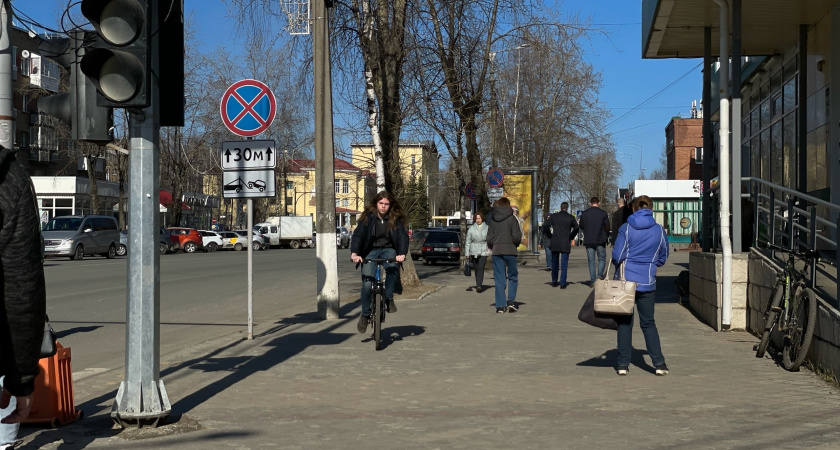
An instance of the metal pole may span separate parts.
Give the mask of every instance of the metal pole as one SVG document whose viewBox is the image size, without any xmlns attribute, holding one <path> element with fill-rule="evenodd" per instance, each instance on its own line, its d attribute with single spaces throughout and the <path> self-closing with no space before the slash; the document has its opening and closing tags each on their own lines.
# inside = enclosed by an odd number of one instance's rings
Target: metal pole
<svg viewBox="0 0 840 450">
<path fill-rule="evenodd" d="M 331 83 L 328 12 L 324 0 L 315 0 L 313 4 L 313 49 L 315 130 L 316 202 L 317 214 L 316 229 L 317 233 L 316 252 L 318 260 L 316 274 L 317 310 L 320 318 L 334 320 L 339 318 L 340 301 L 338 287 L 338 274 L 336 250 L 333 126 L 332 117 Z"/>
<path fill-rule="evenodd" d="M 247 339 L 252 341 L 253 337 L 253 200 L 249 197 L 247 200 L 247 228 L 248 250 L 247 272 L 248 296 L 248 303 L 247 307 L 248 311 L 248 316 Z"/>
<path fill-rule="evenodd" d="M 711 72 L 712 68 L 711 45 L 711 27 L 704 27 L 704 54 L 702 92 L 703 120 L 702 125 L 703 141 L 702 186 L 701 245 L 703 252 L 709 252 L 711 248 L 711 238 L 712 222 L 710 193 L 711 167 L 713 159 L 711 124 L 710 114 L 711 108 Z"/>
<path fill-rule="evenodd" d="M 9 149 L 13 149 L 14 142 L 13 129 L 13 101 L 12 70 L 13 60 L 11 38 L 11 11 L 10 0 L 4 0 L 0 6 L 0 20 L 2 20 L 2 34 L 0 34 L 0 87 L 0 130 L 0 145 Z"/>
<path fill-rule="evenodd" d="M 741 107 L 742 103 L 741 88 L 741 0 L 732 0 L 732 16 L 731 20 L 732 26 L 732 54 L 731 72 L 732 76 L 730 84 L 732 124 L 731 129 L 731 155 L 732 189 L 731 194 L 732 232 L 732 253 L 740 253 L 744 248 L 742 240 L 743 236 L 741 203 L 742 184 L 741 180 L 742 174 L 742 147 L 741 124 L 742 118 Z"/>
</svg>

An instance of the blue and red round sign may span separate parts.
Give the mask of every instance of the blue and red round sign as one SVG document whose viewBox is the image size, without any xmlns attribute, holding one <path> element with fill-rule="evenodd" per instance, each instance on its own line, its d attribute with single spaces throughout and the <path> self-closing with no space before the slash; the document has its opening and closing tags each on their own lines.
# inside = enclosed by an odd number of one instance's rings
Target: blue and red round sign
<svg viewBox="0 0 840 450">
<path fill-rule="evenodd" d="M 475 192 L 474 186 L 472 182 L 466 184 L 465 189 L 465 193 L 466 197 L 472 200 L 476 200 L 477 196 Z"/>
<path fill-rule="evenodd" d="M 503 186 L 504 182 L 504 175 L 502 171 L 498 169 L 491 169 L 487 175 L 487 180 L 489 185 L 494 188 Z"/>
<path fill-rule="evenodd" d="M 226 127 L 235 134 L 245 137 L 252 137 L 265 131 L 273 121 L 276 111 L 276 100 L 270 89 L 262 82 L 250 79 L 245 79 L 235 83 L 226 90 L 221 100 L 220 115 Z"/>
</svg>

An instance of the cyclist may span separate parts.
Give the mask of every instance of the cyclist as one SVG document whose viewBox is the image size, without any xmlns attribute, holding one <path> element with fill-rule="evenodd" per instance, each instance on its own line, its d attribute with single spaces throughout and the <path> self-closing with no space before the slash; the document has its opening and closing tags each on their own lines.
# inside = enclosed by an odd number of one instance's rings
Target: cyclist
<svg viewBox="0 0 840 450">
<path fill-rule="evenodd" d="M 351 258 L 354 263 L 361 263 L 365 259 L 394 259 L 399 263 L 403 262 L 408 252 L 408 235 L 404 226 L 405 216 L 397 200 L 388 192 L 382 191 L 375 196 L 358 223 L 351 240 Z M 361 305 L 362 309 L 357 328 L 360 333 L 365 333 L 371 317 L 371 287 L 375 277 L 377 263 L 369 262 L 363 265 L 362 272 Z M 388 313 L 398 312 L 393 297 L 394 289 L 399 274 L 395 263 L 383 263 L 387 275 L 385 283 L 385 302 Z"/>
</svg>

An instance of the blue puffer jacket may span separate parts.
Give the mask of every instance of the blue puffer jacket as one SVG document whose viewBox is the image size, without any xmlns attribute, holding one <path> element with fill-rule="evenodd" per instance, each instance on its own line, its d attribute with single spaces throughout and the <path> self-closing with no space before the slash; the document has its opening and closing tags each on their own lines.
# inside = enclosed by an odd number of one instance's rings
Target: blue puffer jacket
<svg viewBox="0 0 840 450">
<path fill-rule="evenodd" d="M 656 223 L 652 216 L 652 211 L 648 209 L 640 209 L 632 214 L 626 223 L 620 227 L 612 254 L 612 258 L 616 261 L 624 261 L 626 280 L 637 282 L 637 292 L 648 292 L 656 290 L 656 268 L 665 264 L 669 254 L 667 239 L 663 227 Z"/>
</svg>

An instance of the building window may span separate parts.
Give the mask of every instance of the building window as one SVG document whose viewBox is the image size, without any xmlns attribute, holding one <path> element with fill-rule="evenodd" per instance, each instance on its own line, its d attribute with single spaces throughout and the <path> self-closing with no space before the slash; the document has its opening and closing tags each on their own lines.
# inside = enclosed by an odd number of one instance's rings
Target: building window
<svg viewBox="0 0 840 450">
<path fill-rule="evenodd" d="M 344 208 L 348 208 L 349 206 L 349 199 L 342 199 L 342 205 Z"/>
<path fill-rule="evenodd" d="M 344 178 L 342 188 L 342 193 L 347 194 L 351 191 L 350 190 L 349 185 L 350 187 L 349 180 Z"/>
<path fill-rule="evenodd" d="M 290 190 L 294 189 L 294 183 L 291 181 L 286 181 L 285 185 L 287 190 Z"/>
<path fill-rule="evenodd" d="M 703 147 L 701 146 L 697 146 L 699 147 L 695 147 L 695 155 L 694 160 L 695 158 L 695 164 L 702 164 L 703 162 Z"/>
<path fill-rule="evenodd" d="M 338 180 L 334 181 L 334 189 L 335 193 L 339 193 L 340 191 L 340 182 L 341 181 Z"/>
</svg>

